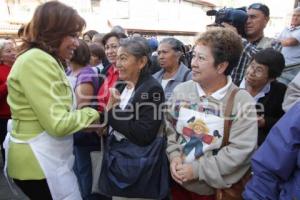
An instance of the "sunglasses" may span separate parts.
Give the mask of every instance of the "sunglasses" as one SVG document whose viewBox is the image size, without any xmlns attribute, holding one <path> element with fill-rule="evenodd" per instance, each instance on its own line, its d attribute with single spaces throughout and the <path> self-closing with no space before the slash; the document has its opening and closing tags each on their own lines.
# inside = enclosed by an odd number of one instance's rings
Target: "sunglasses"
<svg viewBox="0 0 300 200">
<path fill-rule="evenodd" d="M 262 11 L 266 16 L 269 16 L 269 10 L 267 6 L 263 4 L 259 3 L 253 3 L 255 4 L 251 4 L 248 9 L 254 9 Z"/>
</svg>

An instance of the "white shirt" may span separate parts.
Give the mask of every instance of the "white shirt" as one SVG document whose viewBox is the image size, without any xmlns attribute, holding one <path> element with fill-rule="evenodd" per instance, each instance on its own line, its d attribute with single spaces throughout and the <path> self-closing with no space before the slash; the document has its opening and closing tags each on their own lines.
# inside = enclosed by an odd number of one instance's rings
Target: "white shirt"
<svg viewBox="0 0 300 200">
<path fill-rule="evenodd" d="M 298 44 L 294 46 L 290 46 L 282 47 L 282 51 L 281 52 L 284 56 L 285 60 L 285 64 L 288 65 L 298 63 L 300 63 L 300 31 L 300 26 L 293 28 L 285 28 L 281 33 L 279 37 L 279 39 L 284 39 L 289 38 L 291 37 L 296 39 L 299 43 L 299 44 Z"/>
<path fill-rule="evenodd" d="M 128 102 L 132 95 L 134 90 L 134 87 L 130 89 L 129 90 L 126 86 L 125 88 L 122 92 L 120 98 L 120 105 L 119 105 L 122 110 L 124 110 L 126 106 L 128 103 Z"/>
<path fill-rule="evenodd" d="M 134 89 L 134 87 L 130 89 L 129 90 L 126 86 L 125 88 L 122 92 L 120 98 L 120 103 L 119 105 L 122 110 L 124 110 L 129 101 L 132 96 Z M 125 138 L 126 138 L 123 134 L 118 132 L 119 131 L 113 130 L 113 133 L 116 139 L 119 141 Z M 110 131 L 108 132 L 111 132 L 112 128 L 110 126 Z"/>
<path fill-rule="evenodd" d="M 165 90 L 166 87 L 169 81 L 173 79 L 172 78 L 170 79 L 162 79 L 161 84 L 163 89 Z"/>
<path fill-rule="evenodd" d="M 226 94 L 232 82 L 232 78 L 229 76 L 227 76 L 227 84 L 223 87 L 211 94 L 210 96 L 216 99 L 217 100 L 221 100 Z M 198 93 L 200 97 L 205 96 L 207 96 L 199 84 L 196 84 Z"/>
<path fill-rule="evenodd" d="M 267 93 L 269 93 L 271 85 L 270 86 L 270 82 L 269 82 L 259 91 L 260 92 L 253 97 L 257 103 L 259 99 L 265 96 L 266 96 Z M 246 89 L 246 82 L 244 78 L 240 85 L 240 88 L 245 89 Z"/>
<path fill-rule="evenodd" d="M 98 68 L 100 72 L 102 71 L 104 67 L 102 63 L 101 63 L 97 65 L 93 67 L 92 67 L 94 71 L 94 72 L 98 74 Z"/>
</svg>

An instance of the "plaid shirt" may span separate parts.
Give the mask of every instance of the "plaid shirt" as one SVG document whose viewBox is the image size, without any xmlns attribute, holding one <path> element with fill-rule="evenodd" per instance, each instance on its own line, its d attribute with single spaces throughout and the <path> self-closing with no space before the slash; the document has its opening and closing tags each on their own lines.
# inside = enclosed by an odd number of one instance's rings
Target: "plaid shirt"
<svg viewBox="0 0 300 200">
<path fill-rule="evenodd" d="M 246 69 L 248 65 L 251 61 L 253 56 L 262 48 L 256 48 L 257 43 L 255 44 L 253 44 L 249 42 L 245 39 L 242 40 L 244 48 L 243 50 L 237 66 L 233 69 L 231 74 L 232 80 L 237 86 L 239 86 L 244 76 Z M 282 46 L 281 45 L 278 41 L 277 43 L 275 40 L 271 43 L 271 47 L 276 50 L 279 51 L 281 51 Z"/>
</svg>

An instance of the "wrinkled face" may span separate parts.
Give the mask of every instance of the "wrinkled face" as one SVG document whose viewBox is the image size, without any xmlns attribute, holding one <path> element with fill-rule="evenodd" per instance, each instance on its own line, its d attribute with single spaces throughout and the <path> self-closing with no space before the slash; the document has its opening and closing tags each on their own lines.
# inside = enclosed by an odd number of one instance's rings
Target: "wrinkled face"
<svg viewBox="0 0 300 200">
<path fill-rule="evenodd" d="M 71 59 L 73 55 L 75 50 L 76 50 L 79 45 L 78 36 L 79 35 L 75 34 L 73 35 L 65 36 L 62 41 L 59 47 L 58 53 L 61 58 L 66 60 L 70 60 Z"/>
<path fill-rule="evenodd" d="M 176 52 L 176 51 L 172 49 L 171 45 L 167 43 L 161 43 L 158 48 L 158 59 L 159 63 L 162 68 L 170 68 L 178 66 L 180 56 L 180 52 Z"/>
<path fill-rule="evenodd" d="M 245 80 L 247 84 L 253 87 L 263 87 L 269 81 L 268 70 L 268 66 L 261 64 L 257 63 L 254 59 L 249 65 L 246 71 Z"/>
<path fill-rule="evenodd" d="M 139 75 L 142 68 L 145 66 L 146 62 L 142 59 L 137 58 L 128 52 L 126 48 L 122 47 L 118 48 L 117 57 L 116 67 L 119 72 L 119 78 L 122 80 L 132 82 L 138 80 Z"/>
<path fill-rule="evenodd" d="M 109 62 L 113 64 L 115 64 L 117 60 L 117 54 L 119 46 L 119 39 L 116 37 L 110 37 L 107 41 L 104 47 L 105 49 L 105 53 Z"/>
<path fill-rule="evenodd" d="M 294 12 L 292 16 L 291 22 L 291 26 L 294 26 L 295 27 L 300 25 L 300 12 Z"/>
<path fill-rule="evenodd" d="M 261 11 L 254 9 L 250 9 L 247 11 L 248 17 L 248 18 L 245 29 L 248 38 L 249 37 L 261 37 L 263 33 L 263 31 L 266 26 L 268 22 L 269 18 L 264 15 Z"/>
<path fill-rule="evenodd" d="M 98 56 L 91 54 L 90 61 L 90 65 L 95 66 L 99 65 L 102 61 L 100 60 Z"/>
<path fill-rule="evenodd" d="M 212 80 L 216 80 L 218 76 L 218 72 L 214 64 L 214 60 L 213 56 L 211 52 L 211 48 L 200 43 L 195 46 L 193 53 L 191 64 L 192 70 L 192 79 L 196 82 L 200 84 L 200 85 L 206 82 L 212 82 Z"/>
<path fill-rule="evenodd" d="M 12 41 L 8 41 L 4 46 L 3 51 L 2 49 L 2 54 L 0 59 L 1 61 L 2 62 L 7 65 L 12 66 L 16 58 L 16 52 L 14 43 Z"/>
</svg>

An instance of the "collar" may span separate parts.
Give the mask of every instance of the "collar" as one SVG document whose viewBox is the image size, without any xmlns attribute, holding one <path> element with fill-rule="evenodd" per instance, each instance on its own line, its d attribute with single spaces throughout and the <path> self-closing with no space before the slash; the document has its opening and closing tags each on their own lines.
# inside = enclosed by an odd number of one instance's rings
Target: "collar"
<svg viewBox="0 0 300 200">
<path fill-rule="evenodd" d="M 264 36 L 262 36 L 262 37 L 252 42 L 250 42 L 254 45 L 258 45 L 258 43 L 262 40 Z"/>
<path fill-rule="evenodd" d="M 219 89 L 210 95 L 212 97 L 217 100 L 220 100 L 226 95 L 229 88 L 232 83 L 232 78 L 229 76 L 227 76 L 227 84 L 223 87 Z M 201 84 L 199 84 L 195 82 L 196 84 L 197 90 L 200 97 L 206 96 L 205 92 L 203 90 L 200 85 Z"/>
<path fill-rule="evenodd" d="M 268 82 L 256 96 L 254 96 L 255 101 L 258 102 L 259 99 L 265 96 L 266 96 L 267 92 L 268 94 L 270 90 L 270 82 Z"/>
<path fill-rule="evenodd" d="M 183 77 L 184 79 L 183 75 L 184 76 L 186 71 L 189 70 L 188 67 L 181 62 L 177 70 L 177 71 L 174 76 L 167 80 L 170 80 L 175 81 L 182 82 Z M 159 71 L 158 80 L 162 81 L 164 73 L 166 72 L 164 71 L 166 70 L 162 69 Z"/>
<path fill-rule="evenodd" d="M 110 74 L 118 74 L 118 70 L 116 68 L 114 64 L 112 64 L 109 69 L 108 72 Z"/>
<path fill-rule="evenodd" d="M 289 31 L 293 31 L 299 29 L 300 29 L 300 26 L 292 27 L 291 26 L 289 27 L 288 28 Z"/>
<path fill-rule="evenodd" d="M 260 91 L 257 95 L 253 97 L 257 103 L 259 99 L 265 96 L 266 96 L 267 93 L 269 93 L 271 86 L 269 81 Z M 244 78 L 240 85 L 240 88 L 246 89 L 246 83 Z"/>
</svg>

